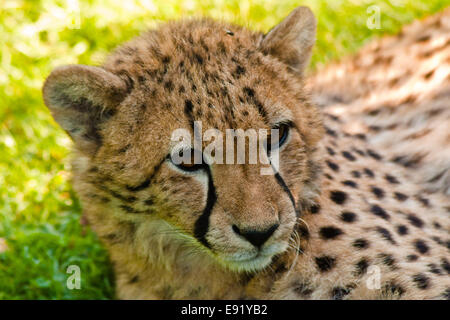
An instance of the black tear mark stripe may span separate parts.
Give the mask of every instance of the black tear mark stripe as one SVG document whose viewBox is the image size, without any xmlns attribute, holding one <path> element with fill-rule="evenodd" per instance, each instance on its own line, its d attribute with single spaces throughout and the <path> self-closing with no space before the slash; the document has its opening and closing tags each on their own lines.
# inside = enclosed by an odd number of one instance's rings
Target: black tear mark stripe
<svg viewBox="0 0 450 320">
<path fill-rule="evenodd" d="M 297 216 L 301 215 L 300 214 L 300 210 L 297 207 L 293 196 L 290 190 L 281 176 L 277 171 L 274 175 L 278 183 L 282 188 L 288 195 L 291 201 Z"/>
<path fill-rule="evenodd" d="M 217 196 L 210 168 L 208 166 L 204 168 L 206 169 L 208 180 L 208 185 L 207 200 L 206 205 L 201 215 L 195 223 L 194 228 L 194 235 L 198 240 L 201 243 L 208 248 L 211 248 L 206 238 L 206 234 L 208 230 L 209 226 L 209 218 L 212 212 L 212 210 L 217 200 Z"/>
</svg>

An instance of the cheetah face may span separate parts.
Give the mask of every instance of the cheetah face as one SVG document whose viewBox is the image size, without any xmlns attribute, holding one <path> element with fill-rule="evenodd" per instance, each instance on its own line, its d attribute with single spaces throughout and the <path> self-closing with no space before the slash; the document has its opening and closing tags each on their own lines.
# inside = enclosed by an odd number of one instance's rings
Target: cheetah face
<svg viewBox="0 0 450 320">
<path fill-rule="evenodd" d="M 44 99 L 56 120 L 74 140 L 76 152 L 74 166 L 77 190 L 84 204 L 97 213 L 102 223 L 127 222 L 135 225 L 133 242 L 138 248 L 156 238 L 179 242 L 188 250 L 206 252 L 222 265 L 238 271 L 258 270 L 268 265 L 273 257 L 287 249 L 303 202 L 309 197 L 316 167 L 313 157 L 316 144 L 321 137 L 322 129 L 317 110 L 310 105 L 303 91 L 302 72 L 309 58 L 315 35 L 315 19 L 309 9 L 300 7 L 266 35 L 249 31 L 243 28 L 207 20 L 191 20 L 167 24 L 132 41 L 116 50 L 102 67 L 78 66 L 61 67 L 52 72 L 44 87 Z M 271 138 L 270 148 L 260 148 L 239 152 L 227 132 L 234 128 L 237 139 L 250 130 L 279 130 L 278 138 Z M 182 129 L 192 140 L 174 141 L 173 136 Z M 268 136 L 256 136 L 255 142 L 268 141 Z M 258 153 L 256 164 L 249 161 L 254 151 Z M 173 160 L 190 152 L 190 156 L 181 161 Z M 223 141 L 207 133 L 223 134 Z M 279 163 L 275 167 L 273 156 L 279 154 Z M 250 145 L 251 138 L 244 139 L 244 146 Z M 197 157 L 196 164 L 185 160 Z M 214 156 L 222 154 L 223 163 Z M 244 155 L 244 163 L 236 159 Z M 225 147 L 230 139 L 232 148 Z"/>
<path fill-rule="evenodd" d="M 192 208 L 183 215 L 182 227 L 192 230 L 192 236 L 213 254 L 213 256 L 223 264 L 234 269 L 243 270 L 253 270 L 266 266 L 274 255 L 286 250 L 298 214 L 296 202 L 291 190 L 297 186 L 295 177 L 291 177 L 289 188 L 281 175 L 270 160 L 275 152 L 285 153 L 298 158 L 299 166 L 304 165 L 301 150 L 302 142 L 299 135 L 290 119 L 285 119 L 274 127 L 281 128 L 279 138 L 271 144 L 270 152 L 268 147 L 262 151 L 268 165 L 264 168 L 259 164 L 237 163 L 237 155 L 241 154 L 237 149 L 235 161 L 221 161 L 222 157 L 213 161 L 208 153 L 208 146 L 201 151 L 195 152 L 192 144 L 181 143 L 182 149 L 188 151 L 192 150 L 191 157 L 197 155 L 200 160 L 195 164 L 188 156 L 186 162 L 175 161 L 173 156 L 167 156 L 166 164 L 169 174 L 185 182 L 185 189 L 194 188 L 193 193 L 203 195 L 202 199 L 192 204 Z M 215 148 L 215 155 L 222 152 L 224 160 L 229 159 L 229 149 Z M 179 148 L 173 147 L 170 153 L 178 154 Z M 188 218 L 195 211 L 194 223 Z M 288 110 L 281 109 L 279 113 L 291 114 Z M 255 150 L 248 149 L 247 156 L 251 157 L 250 152 Z M 231 148 L 232 153 L 238 148 Z M 270 170 L 266 175 L 264 170 Z M 232 138 L 228 135 L 225 140 Z M 236 136 L 243 134 L 238 132 Z"/>
</svg>

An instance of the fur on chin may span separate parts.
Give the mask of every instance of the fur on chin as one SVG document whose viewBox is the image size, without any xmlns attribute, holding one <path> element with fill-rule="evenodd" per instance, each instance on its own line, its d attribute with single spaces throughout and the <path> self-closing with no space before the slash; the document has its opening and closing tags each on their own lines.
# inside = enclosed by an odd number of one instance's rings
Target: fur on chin
<svg viewBox="0 0 450 320">
<path fill-rule="evenodd" d="M 264 269 L 269 266 L 272 261 L 273 257 L 283 252 L 287 249 L 288 245 L 285 243 L 278 244 L 272 245 L 270 249 L 264 250 L 266 252 L 262 254 L 258 254 L 256 257 L 240 261 L 227 259 L 219 256 L 215 257 L 218 262 L 222 265 L 230 270 L 238 272 L 255 272 L 260 271 Z"/>
</svg>

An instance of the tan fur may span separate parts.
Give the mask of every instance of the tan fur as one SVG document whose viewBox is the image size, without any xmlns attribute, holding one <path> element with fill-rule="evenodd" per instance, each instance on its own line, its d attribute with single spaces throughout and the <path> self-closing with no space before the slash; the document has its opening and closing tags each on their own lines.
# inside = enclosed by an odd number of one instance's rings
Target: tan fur
<svg viewBox="0 0 450 320">
<path fill-rule="evenodd" d="M 76 148 L 73 161 L 74 186 L 82 201 L 85 215 L 108 249 L 115 269 L 118 299 L 385 299 L 390 298 L 427 299 L 448 298 L 450 291 L 448 251 L 450 226 L 448 216 L 450 202 L 440 193 L 424 195 L 407 170 L 392 163 L 369 142 L 345 133 L 345 121 L 329 115 L 322 120 L 318 109 L 309 102 L 302 76 L 315 36 L 315 20 L 310 10 L 301 6 L 265 36 L 234 25 L 208 20 L 187 20 L 165 24 L 118 48 L 102 67 L 108 78 L 115 79 L 109 88 L 101 76 L 92 76 L 105 90 L 96 94 L 99 86 L 80 81 L 79 73 L 97 74 L 94 68 L 74 66 L 53 72 L 44 87 L 45 100 L 57 120 L 74 138 Z M 170 133 L 179 128 L 191 129 L 193 120 L 202 120 L 203 131 L 209 128 L 271 129 L 281 119 L 293 122 L 287 142 L 280 151 L 280 175 L 291 192 L 295 205 L 280 181 L 274 175 L 260 175 L 261 164 L 212 164 L 209 177 L 205 172 L 192 174 L 177 169 L 167 158 L 172 146 Z M 242 263 L 230 263 L 229 257 L 254 253 L 256 249 L 232 231 L 232 225 L 261 231 L 277 222 L 280 226 L 261 248 L 261 256 Z M 208 220 L 209 224 L 205 236 L 209 249 L 204 245 L 195 230 L 210 199 L 211 181 L 215 188 L 216 199 Z M 369 266 L 378 266 L 381 273 L 381 288 L 370 289 L 367 284 Z M 113 100 L 110 93 L 125 92 L 120 99 Z M 102 111 L 113 109 L 105 118 Z M 87 137 L 78 132 L 92 132 Z"/>
</svg>

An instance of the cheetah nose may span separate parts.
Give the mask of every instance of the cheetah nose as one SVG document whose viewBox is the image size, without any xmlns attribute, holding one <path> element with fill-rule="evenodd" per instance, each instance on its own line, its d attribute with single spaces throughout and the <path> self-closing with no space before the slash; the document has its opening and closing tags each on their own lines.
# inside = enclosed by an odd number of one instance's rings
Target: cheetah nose
<svg viewBox="0 0 450 320">
<path fill-rule="evenodd" d="M 235 225 L 232 226 L 233 231 L 237 234 L 243 237 L 252 244 L 257 247 L 261 246 L 266 242 L 279 226 L 279 224 L 275 224 L 264 230 L 246 229 L 240 229 Z"/>
</svg>

